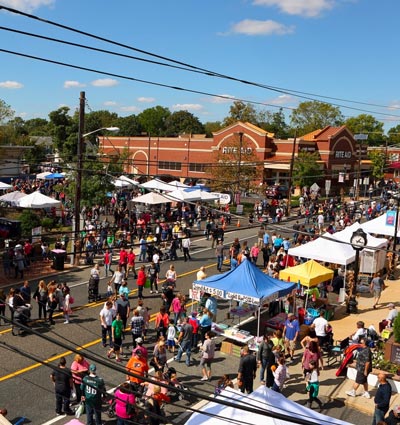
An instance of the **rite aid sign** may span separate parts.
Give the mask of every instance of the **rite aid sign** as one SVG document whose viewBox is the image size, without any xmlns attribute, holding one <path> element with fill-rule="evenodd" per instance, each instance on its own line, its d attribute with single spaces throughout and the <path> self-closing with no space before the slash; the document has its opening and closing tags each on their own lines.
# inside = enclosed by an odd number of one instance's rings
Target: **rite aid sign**
<svg viewBox="0 0 400 425">
<path fill-rule="evenodd" d="M 335 151 L 334 156 L 335 159 L 350 159 L 352 156 L 352 152 L 350 151 Z"/>
</svg>

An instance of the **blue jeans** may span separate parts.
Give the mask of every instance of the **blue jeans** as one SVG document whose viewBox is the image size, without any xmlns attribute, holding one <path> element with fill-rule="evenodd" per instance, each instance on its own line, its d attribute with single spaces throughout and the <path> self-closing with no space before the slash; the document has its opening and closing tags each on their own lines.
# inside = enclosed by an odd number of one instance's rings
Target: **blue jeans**
<svg viewBox="0 0 400 425">
<path fill-rule="evenodd" d="M 191 348 L 191 341 L 184 341 L 186 342 L 181 342 L 180 347 L 177 354 L 176 360 L 179 361 L 181 360 L 182 355 L 185 350 L 187 358 L 186 361 L 186 365 L 190 366 Z"/>
<path fill-rule="evenodd" d="M 381 410 L 376 407 L 375 408 L 372 425 L 375 425 L 378 424 L 381 420 L 382 422 L 387 411 L 385 411 Z"/>
<path fill-rule="evenodd" d="M 221 271 L 223 262 L 223 256 L 217 256 L 217 268 L 220 272 Z"/>
<path fill-rule="evenodd" d="M 86 403 L 85 407 L 86 409 L 87 425 L 102 425 L 101 416 L 101 407 L 95 407 L 90 405 Z"/>
<path fill-rule="evenodd" d="M 265 381 L 264 374 L 265 376 L 265 372 L 268 366 L 268 359 L 263 358 L 261 361 L 260 374 L 260 381 Z"/>
</svg>

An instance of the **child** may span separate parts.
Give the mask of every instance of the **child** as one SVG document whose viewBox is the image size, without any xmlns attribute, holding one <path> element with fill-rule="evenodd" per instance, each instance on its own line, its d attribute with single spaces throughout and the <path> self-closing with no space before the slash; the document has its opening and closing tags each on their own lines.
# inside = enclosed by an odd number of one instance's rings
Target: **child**
<svg viewBox="0 0 400 425">
<path fill-rule="evenodd" d="M 280 393 L 283 387 L 284 383 L 287 378 L 287 368 L 285 358 L 284 356 L 281 356 L 278 361 L 278 366 L 274 372 L 273 371 L 274 377 L 274 382 L 272 387 L 272 391 L 273 390 Z"/>
<path fill-rule="evenodd" d="M 307 373 L 306 378 L 307 387 L 306 388 L 309 393 L 309 398 L 306 404 L 307 408 L 311 408 L 313 401 L 316 401 L 319 406 L 321 412 L 323 408 L 322 402 L 318 399 L 319 387 L 319 372 L 317 367 L 317 363 L 314 359 L 309 362 L 310 372 Z"/>
<path fill-rule="evenodd" d="M 114 293 L 113 289 L 110 282 L 108 282 L 107 285 L 107 295 L 106 293 L 107 298 L 111 297 Z"/>
<path fill-rule="evenodd" d="M 234 386 L 232 382 L 227 374 L 224 374 L 217 382 L 217 384 L 215 389 L 214 394 L 215 397 L 219 395 L 226 387 L 234 388 Z"/>
<path fill-rule="evenodd" d="M 174 325 L 174 320 L 170 318 L 169 325 L 167 332 L 167 347 L 168 351 L 174 353 L 175 351 L 175 339 L 177 336 L 177 331 L 175 326 Z"/>
</svg>

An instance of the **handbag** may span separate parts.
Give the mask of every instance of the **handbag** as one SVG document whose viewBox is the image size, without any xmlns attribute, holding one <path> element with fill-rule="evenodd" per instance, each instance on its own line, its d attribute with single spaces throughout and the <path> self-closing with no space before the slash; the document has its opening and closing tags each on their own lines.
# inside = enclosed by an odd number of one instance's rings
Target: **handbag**
<svg viewBox="0 0 400 425">
<path fill-rule="evenodd" d="M 144 285 L 144 288 L 150 288 L 151 286 L 150 278 L 147 278 Z"/>
<path fill-rule="evenodd" d="M 85 403 L 82 401 L 81 401 L 77 408 L 75 412 L 75 418 L 77 418 L 78 419 L 83 413 L 84 415 L 85 409 Z"/>
</svg>

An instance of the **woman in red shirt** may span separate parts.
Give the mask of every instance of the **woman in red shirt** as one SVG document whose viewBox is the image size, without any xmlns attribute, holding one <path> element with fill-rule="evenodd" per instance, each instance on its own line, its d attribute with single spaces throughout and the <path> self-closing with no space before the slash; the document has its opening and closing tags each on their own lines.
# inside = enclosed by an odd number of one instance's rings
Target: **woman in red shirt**
<svg viewBox="0 0 400 425">
<path fill-rule="evenodd" d="M 143 299 L 143 288 L 145 284 L 147 276 L 146 277 L 145 269 L 145 265 L 141 265 L 141 266 L 138 272 L 137 276 L 138 296 L 139 299 Z"/>
</svg>

